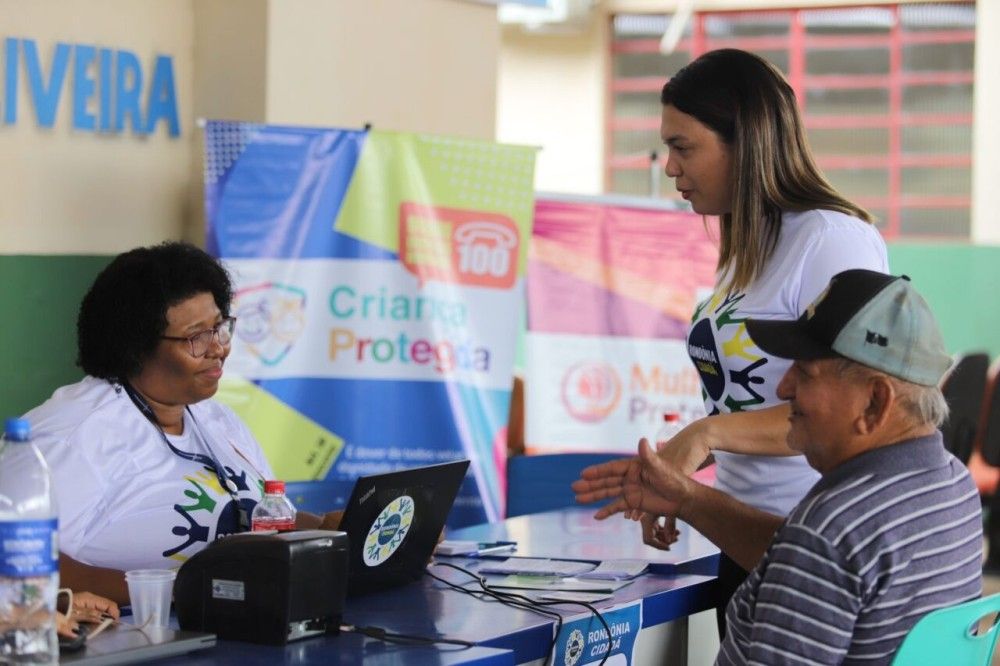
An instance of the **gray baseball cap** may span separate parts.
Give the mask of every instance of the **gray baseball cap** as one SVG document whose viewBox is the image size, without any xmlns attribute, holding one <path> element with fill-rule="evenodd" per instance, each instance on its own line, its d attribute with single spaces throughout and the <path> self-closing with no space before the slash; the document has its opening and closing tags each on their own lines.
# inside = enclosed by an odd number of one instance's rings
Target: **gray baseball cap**
<svg viewBox="0 0 1000 666">
<path fill-rule="evenodd" d="M 863 269 L 853 269 L 836 274 L 827 287 L 797 320 L 747 320 L 747 329 L 758 348 L 776 357 L 798 360 L 822 359 L 841 356 L 906 381 L 927 386 L 936 386 L 951 364 L 938 325 L 926 302 L 914 288 L 907 276 L 894 276 Z"/>
</svg>

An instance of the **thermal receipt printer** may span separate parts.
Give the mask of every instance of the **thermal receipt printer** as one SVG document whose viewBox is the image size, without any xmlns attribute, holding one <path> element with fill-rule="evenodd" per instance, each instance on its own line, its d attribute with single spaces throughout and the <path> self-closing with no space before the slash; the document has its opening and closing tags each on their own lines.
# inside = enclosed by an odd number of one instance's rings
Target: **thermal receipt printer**
<svg viewBox="0 0 1000 666">
<path fill-rule="evenodd" d="M 191 557 L 178 571 L 174 589 L 175 606 L 180 628 L 215 633 L 219 638 L 266 644 L 279 644 L 321 633 L 339 634 L 347 581 L 348 537 L 342 531 L 306 530 L 280 533 L 247 533 L 231 535 L 216 541 Z"/>
</svg>

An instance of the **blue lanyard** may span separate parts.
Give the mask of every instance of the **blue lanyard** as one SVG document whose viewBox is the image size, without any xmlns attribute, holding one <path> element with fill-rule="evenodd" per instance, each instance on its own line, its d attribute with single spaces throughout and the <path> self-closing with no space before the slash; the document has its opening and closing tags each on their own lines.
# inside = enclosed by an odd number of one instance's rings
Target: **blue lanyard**
<svg viewBox="0 0 1000 666">
<path fill-rule="evenodd" d="M 185 407 L 195 437 L 210 454 L 184 451 L 178 448 L 169 440 L 158 421 L 152 409 L 143 397 L 127 382 L 121 383 L 126 393 L 140 412 L 154 425 L 162 440 L 172 452 L 180 458 L 199 463 L 205 467 L 214 471 L 222 489 L 230 495 L 237 505 L 239 527 L 245 531 L 250 529 L 250 521 L 246 509 L 242 507 L 237 497 L 238 487 L 227 475 L 225 469 L 215 456 L 213 450 L 208 441 L 204 436 L 189 406 Z"/>
</svg>

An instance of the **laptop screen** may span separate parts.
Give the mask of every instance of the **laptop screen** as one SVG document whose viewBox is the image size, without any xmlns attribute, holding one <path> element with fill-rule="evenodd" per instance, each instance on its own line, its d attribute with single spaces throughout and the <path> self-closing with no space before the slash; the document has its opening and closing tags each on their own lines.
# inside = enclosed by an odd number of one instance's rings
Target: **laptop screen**
<svg viewBox="0 0 1000 666">
<path fill-rule="evenodd" d="M 350 545 L 348 580 L 348 594 L 354 595 L 397 586 L 420 578 L 437 542 L 469 465 L 468 459 L 452 462 L 357 478 L 339 529 L 348 534 Z"/>
</svg>

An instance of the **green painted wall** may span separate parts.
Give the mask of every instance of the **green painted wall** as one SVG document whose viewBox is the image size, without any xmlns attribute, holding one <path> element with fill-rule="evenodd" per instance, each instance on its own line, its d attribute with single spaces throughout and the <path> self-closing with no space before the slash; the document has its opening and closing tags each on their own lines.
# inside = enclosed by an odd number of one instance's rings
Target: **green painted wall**
<svg viewBox="0 0 1000 666">
<path fill-rule="evenodd" d="M 947 346 L 952 353 L 985 350 L 993 357 L 1000 355 L 1000 247 L 956 244 L 898 243 L 889 245 L 889 254 L 891 273 L 910 275 L 914 285 L 929 303 L 941 327 Z"/>
<path fill-rule="evenodd" d="M 75 363 L 75 323 L 79 302 L 96 275 L 111 260 L 109 256 L 0 256 L 0 417 L 21 414 L 46 399 L 56 387 L 78 380 L 83 375 Z M 938 244 L 907 244 L 890 244 L 889 251 L 892 273 L 909 275 L 920 292 L 927 298 L 939 321 L 949 350 L 953 353 L 984 349 L 996 358 L 1000 353 L 1000 247 Z M 523 351 L 519 351 L 519 367 L 523 367 Z"/>
<path fill-rule="evenodd" d="M 79 379 L 83 373 L 75 366 L 76 344 L 76 317 L 80 301 L 98 273 L 112 258 L 107 256 L 0 256 L 0 377 L 0 418 L 21 414 L 49 397 L 55 388 Z"/>
</svg>

